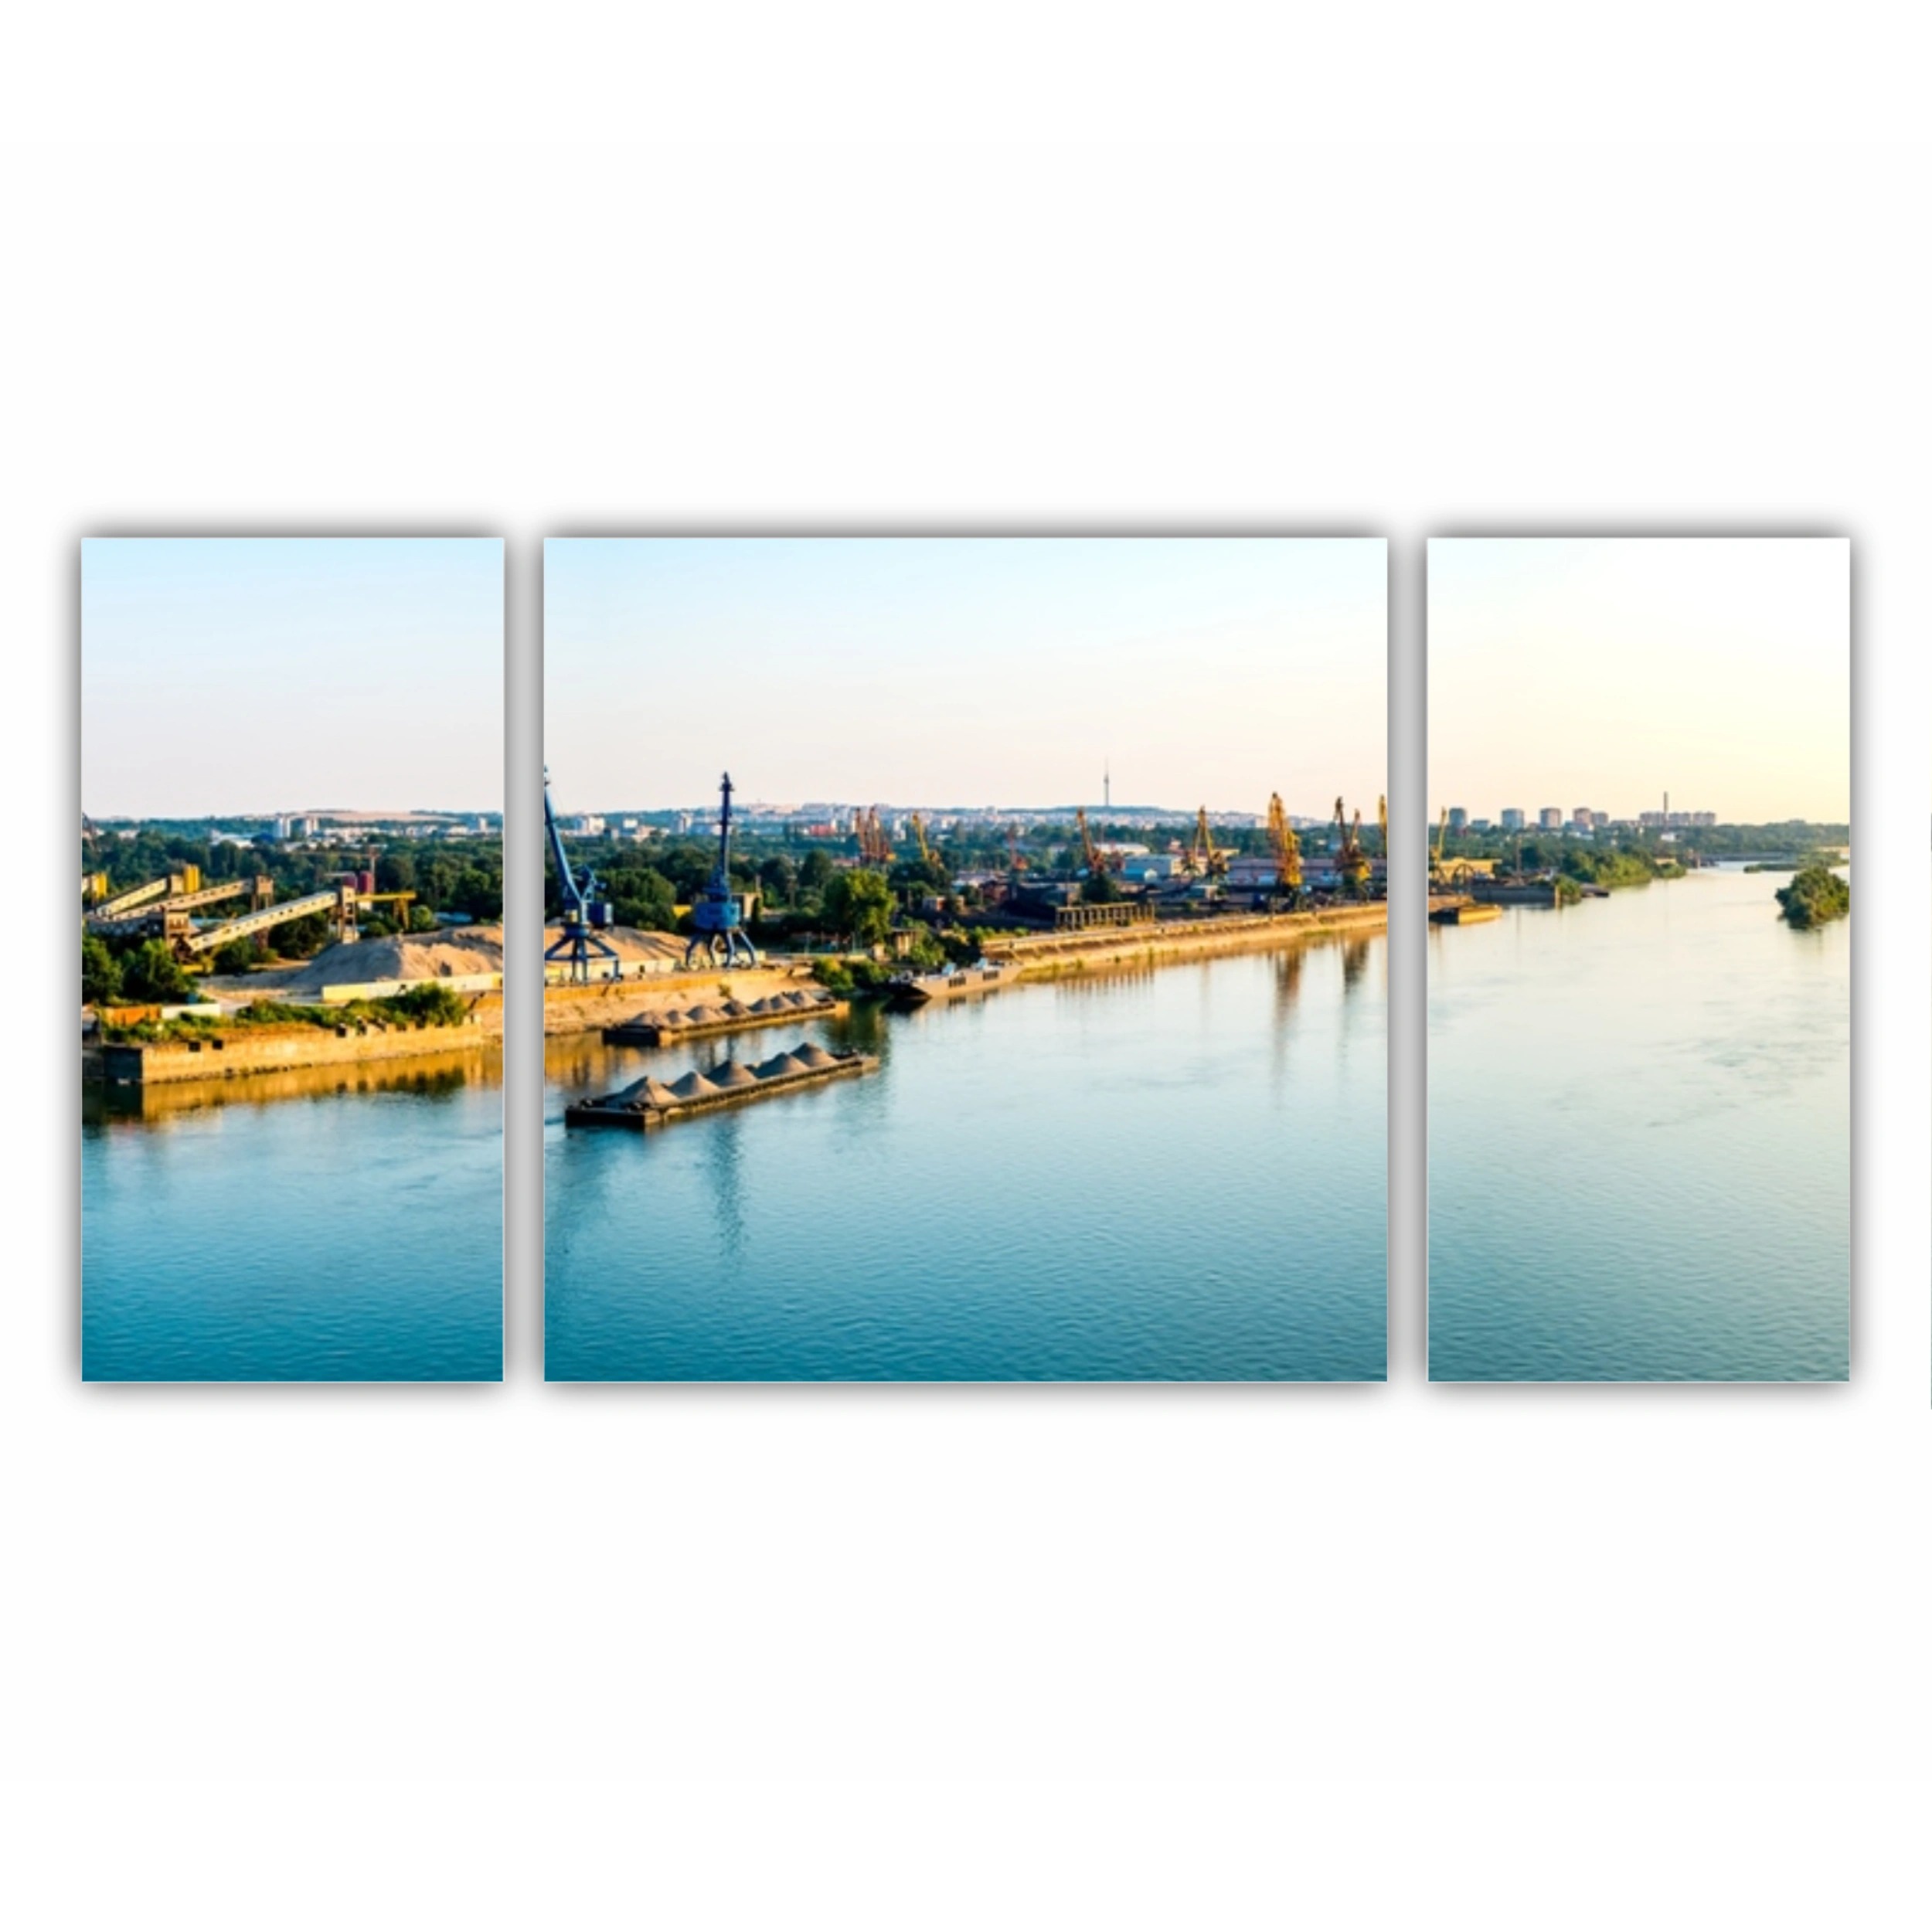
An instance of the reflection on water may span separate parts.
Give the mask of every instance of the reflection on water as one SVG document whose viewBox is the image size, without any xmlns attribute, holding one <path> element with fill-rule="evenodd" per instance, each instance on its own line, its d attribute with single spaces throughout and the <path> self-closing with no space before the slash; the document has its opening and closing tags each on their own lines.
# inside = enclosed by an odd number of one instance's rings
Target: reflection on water
<svg viewBox="0 0 1932 1932">
<path fill-rule="evenodd" d="M 846 1015 L 653 1050 L 607 1048 L 593 1039 L 550 1043 L 546 1052 L 546 1372 L 560 1379 L 1378 1379 L 1385 1372 L 1385 948 L 1379 938 L 1066 978 L 900 1014 L 861 1002 Z M 879 1073 L 641 1135 L 565 1131 L 565 1103 L 638 1079 L 785 1051 L 809 1038 L 880 1054 Z"/>
<path fill-rule="evenodd" d="M 1430 1006 L 1430 1322 L 1431 1375 L 1449 1379 L 1831 1379 L 1849 1368 L 1850 922 L 1795 933 L 1775 917 L 1778 877 L 1727 866 L 1556 911 L 1513 908 L 1489 925 L 1431 930 Z"/>
<path fill-rule="evenodd" d="M 83 1123 L 132 1121 L 155 1121 L 212 1107 L 255 1105 L 277 1100 L 326 1099 L 358 1094 L 408 1093 L 425 1099 L 450 1096 L 472 1083 L 501 1086 L 501 1051 L 487 1048 L 413 1056 L 401 1062 L 373 1063 L 362 1068 L 332 1066 L 147 1085 L 108 1085 L 88 1081 L 83 1085 Z"/>
<path fill-rule="evenodd" d="M 83 1088 L 83 1369 L 90 1380 L 481 1379 L 502 1373 L 502 1124 L 500 1050 L 492 1046 L 352 1069 L 315 1068 L 133 1089 Z"/>
</svg>

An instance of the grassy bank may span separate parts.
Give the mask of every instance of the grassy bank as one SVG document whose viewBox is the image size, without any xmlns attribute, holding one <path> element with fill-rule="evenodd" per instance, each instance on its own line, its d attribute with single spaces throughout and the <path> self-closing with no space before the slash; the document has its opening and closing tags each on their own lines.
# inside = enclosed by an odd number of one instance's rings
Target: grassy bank
<svg viewBox="0 0 1932 1932">
<path fill-rule="evenodd" d="M 300 1005 L 269 1000 L 253 1002 L 231 1014 L 145 1021 L 128 1026 L 104 1026 L 100 1033 L 104 1043 L 145 1045 L 192 1042 L 206 1038 L 216 1028 L 236 1033 L 268 1027 L 310 1026 L 332 1032 L 347 1024 L 440 1027 L 459 1025 L 469 1015 L 469 1002 L 462 995 L 441 985 L 429 983 L 394 996 L 325 1005 Z"/>
</svg>

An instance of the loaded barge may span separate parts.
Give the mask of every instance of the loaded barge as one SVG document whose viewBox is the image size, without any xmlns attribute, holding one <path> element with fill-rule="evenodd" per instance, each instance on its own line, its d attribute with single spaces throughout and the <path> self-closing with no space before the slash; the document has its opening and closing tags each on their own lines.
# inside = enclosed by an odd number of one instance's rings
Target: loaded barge
<svg viewBox="0 0 1932 1932">
<path fill-rule="evenodd" d="M 692 1115 L 875 1072 L 880 1064 L 878 1057 L 849 1049 L 832 1052 L 810 1043 L 748 1069 L 727 1060 L 706 1074 L 694 1070 L 670 1083 L 649 1076 L 619 1091 L 566 1107 L 566 1127 L 617 1128 L 644 1132 Z"/>
<path fill-rule="evenodd" d="M 846 1004 L 825 990 L 808 992 L 788 990 L 746 1004 L 732 999 L 652 1015 L 639 1015 L 600 1029 L 605 1044 L 654 1048 L 683 1039 L 710 1036 L 812 1019 L 835 1017 L 846 1009 Z"/>
<path fill-rule="evenodd" d="M 921 974 L 903 974 L 894 978 L 887 987 L 887 999 L 895 1006 L 913 1007 L 980 995 L 1017 983 L 1020 976 L 1019 968 L 1011 964 L 984 963 L 968 968 L 948 969 Z"/>
</svg>

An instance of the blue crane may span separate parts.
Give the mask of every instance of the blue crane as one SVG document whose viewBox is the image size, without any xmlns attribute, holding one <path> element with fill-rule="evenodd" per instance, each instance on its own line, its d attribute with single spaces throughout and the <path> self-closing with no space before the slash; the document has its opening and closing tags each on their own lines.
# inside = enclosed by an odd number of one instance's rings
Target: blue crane
<svg viewBox="0 0 1932 1932">
<path fill-rule="evenodd" d="M 739 900 L 732 887 L 729 872 L 731 783 L 728 772 L 722 778 L 719 848 L 716 865 L 707 883 L 691 906 L 694 934 L 687 947 L 685 965 L 690 967 L 706 957 L 714 964 L 756 966 L 758 957 L 743 927 Z"/>
<path fill-rule="evenodd" d="M 566 957 L 572 980 L 588 982 L 592 956 L 611 961 L 609 978 L 620 978 L 620 955 L 600 934 L 614 923 L 611 903 L 601 896 L 601 889 L 591 867 L 572 868 L 552 804 L 547 767 L 544 776 L 544 803 L 546 831 L 559 880 L 562 901 L 561 936 L 545 953 L 546 961 Z"/>
</svg>

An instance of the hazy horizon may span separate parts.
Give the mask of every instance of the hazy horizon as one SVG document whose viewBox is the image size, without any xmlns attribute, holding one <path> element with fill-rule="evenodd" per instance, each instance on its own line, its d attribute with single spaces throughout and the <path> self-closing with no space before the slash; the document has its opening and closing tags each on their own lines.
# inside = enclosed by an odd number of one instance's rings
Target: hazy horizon
<svg viewBox="0 0 1932 1932">
<path fill-rule="evenodd" d="M 560 814 L 714 808 L 719 773 L 730 770 L 740 801 L 935 804 L 934 809 L 1043 811 L 1099 802 L 1109 770 L 1114 796 L 1151 809 L 1264 811 L 1275 791 L 1298 817 L 1320 818 L 1339 792 L 1371 819 L 1386 783 L 1386 545 L 1382 538 L 736 538 L 549 539 L 545 549 L 546 754 Z"/>
<path fill-rule="evenodd" d="M 1850 550 L 1845 538 L 1481 538 L 1431 539 L 1428 546 L 1429 814 L 1454 806 L 1493 821 L 1505 808 L 1601 810 L 1619 819 L 1658 809 L 1667 791 L 1672 811 L 1715 811 L 1720 823 L 1850 822 Z"/>
<path fill-rule="evenodd" d="M 503 542 L 488 538 L 109 537 L 83 539 L 81 548 L 81 805 L 90 817 L 185 819 L 338 811 L 500 811 L 503 797 Z M 314 806 L 307 798 L 391 798 L 406 793 L 476 801 L 460 806 Z"/>
</svg>

